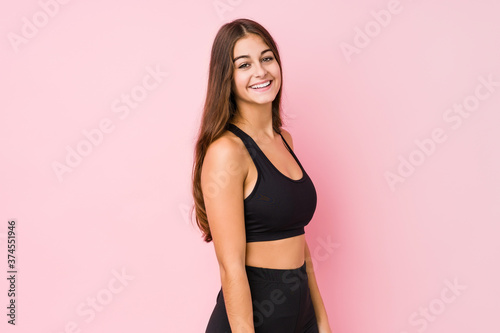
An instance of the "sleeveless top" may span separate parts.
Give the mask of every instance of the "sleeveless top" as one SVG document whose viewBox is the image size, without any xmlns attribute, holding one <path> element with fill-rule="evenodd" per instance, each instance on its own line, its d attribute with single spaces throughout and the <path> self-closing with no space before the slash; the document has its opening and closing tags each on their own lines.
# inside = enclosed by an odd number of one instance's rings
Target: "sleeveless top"
<svg viewBox="0 0 500 333">
<path fill-rule="evenodd" d="M 305 233 L 304 227 L 309 223 L 315 212 L 317 201 L 317 194 L 313 183 L 283 136 L 279 133 L 286 147 L 302 170 L 302 179 L 294 180 L 284 175 L 277 169 L 260 149 L 254 140 L 234 124 L 228 122 L 228 129 L 242 140 L 250 155 L 256 167 L 258 175 L 255 185 L 251 193 L 244 200 L 244 210 L 246 237 L 246 242 L 266 241 L 282 239 L 300 235 Z"/>
</svg>

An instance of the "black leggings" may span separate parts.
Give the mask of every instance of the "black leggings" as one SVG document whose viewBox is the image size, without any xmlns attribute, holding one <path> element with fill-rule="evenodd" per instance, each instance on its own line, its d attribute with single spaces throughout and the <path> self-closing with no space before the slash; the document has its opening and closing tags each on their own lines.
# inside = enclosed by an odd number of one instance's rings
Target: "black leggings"
<svg viewBox="0 0 500 333">
<path fill-rule="evenodd" d="M 250 288 L 253 307 L 255 333 L 318 333 L 318 326 L 310 294 L 306 269 L 306 262 L 301 267 L 293 269 L 275 269 L 245 266 Z M 208 323 L 205 333 L 231 333 L 223 296 L 222 287 L 216 297 L 216 304 Z"/>
</svg>

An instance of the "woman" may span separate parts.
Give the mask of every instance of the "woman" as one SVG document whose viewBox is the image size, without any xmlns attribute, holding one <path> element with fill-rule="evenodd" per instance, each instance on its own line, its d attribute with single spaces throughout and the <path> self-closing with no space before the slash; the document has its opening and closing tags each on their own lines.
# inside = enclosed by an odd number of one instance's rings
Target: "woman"
<svg viewBox="0 0 500 333">
<path fill-rule="evenodd" d="M 208 323 L 205 333 L 245 332 L 300 333 L 331 332 L 323 302 L 318 289 L 304 232 L 315 211 L 317 200 L 314 185 L 293 151 L 292 137 L 282 126 L 280 111 L 282 80 L 281 62 L 276 44 L 266 29 L 250 19 L 238 19 L 222 26 L 215 37 L 211 54 L 207 94 L 195 155 L 193 170 L 193 194 L 195 202 L 196 220 L 206 242 L 213 241 L 221 278 L 221 288 L 216 299 L 216 304 Z"/>
</svg>

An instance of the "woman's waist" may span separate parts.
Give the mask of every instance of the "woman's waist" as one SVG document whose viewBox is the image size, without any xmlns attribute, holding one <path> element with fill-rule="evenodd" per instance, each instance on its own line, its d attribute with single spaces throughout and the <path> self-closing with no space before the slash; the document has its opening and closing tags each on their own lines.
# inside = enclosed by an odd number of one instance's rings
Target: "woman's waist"
<svg viewBox="0 0 500 333">
<path fill-rule="evenodd" d="M 297 269 L 304 265 L 305 257 L 305 234 L 300 235 L 283 239 L 269 241 L 249 242 L 246 245 L 246 257 L 245 264 L 248 266 L 273 269 Z"/>
</svg>

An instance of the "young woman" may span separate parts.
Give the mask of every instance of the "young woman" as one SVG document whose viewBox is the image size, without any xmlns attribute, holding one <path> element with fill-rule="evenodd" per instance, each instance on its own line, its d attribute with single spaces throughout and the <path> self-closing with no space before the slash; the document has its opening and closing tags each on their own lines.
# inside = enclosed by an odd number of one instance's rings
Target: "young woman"
<svg viewBox="0 0 500 333">
<path fill-rule="evenodd" d="M 293 151 L 293 142 L 290 133 L 282 128 L 281 111 L 282 68 L 277 46 L 268 31 L 257 22 L 247 19 L 238 19 L 222 26 L 215 37 L 211 53 L 207 94 L 196 149 L 193 170 L 193 194 L 195 202 L 196 220 L 206 242 L 213 241 L 221 278 L 221 288 L 216 299 L 216 304 L 208 323 L 205 333 L 294 333 L 331 332 L 323 302 L 316 282 L 309 250 L 305 237 L 304 228 L 312 218 L 316 208 L 317 199 L 314 185 Z"/>
</svg>

